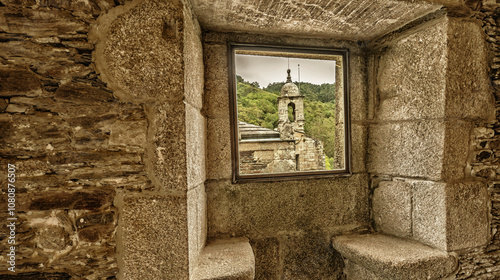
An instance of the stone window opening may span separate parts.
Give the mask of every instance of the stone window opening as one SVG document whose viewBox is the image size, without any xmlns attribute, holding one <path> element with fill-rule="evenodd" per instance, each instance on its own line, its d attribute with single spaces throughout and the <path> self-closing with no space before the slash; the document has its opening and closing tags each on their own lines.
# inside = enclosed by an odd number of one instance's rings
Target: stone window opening
<svg viewBox="0 0 500 280">
<path fill-rule="evenodd" d="M 350 175 L 350 122 L 348 100 L 348 74 L 348 49 L 338 49 L 305 48 L 289 46 L 260 46 L 236 43 L 229 43 L 230 69 L 229 73 L 230 89 L 233 182 L 240 182 L 257 179 L 262 181 L 307 178 L 322 176 Z M 298 87 L 298 77 L 301 77 L 301 92 Z"/>
</svg>

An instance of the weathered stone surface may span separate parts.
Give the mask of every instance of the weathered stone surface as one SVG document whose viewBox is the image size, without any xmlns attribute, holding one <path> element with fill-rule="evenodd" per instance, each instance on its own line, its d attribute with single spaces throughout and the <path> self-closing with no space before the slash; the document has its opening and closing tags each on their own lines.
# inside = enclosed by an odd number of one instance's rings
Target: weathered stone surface
<svg viewBox="0 0 500 280">
<path fill-rule="evenodd" d="M 471 118 L 487 120 L 491 120 L 495 119 L 495 113 L 494 102 L 488 75 L 488 52 L 484 38 L 484 33 L 480 26 L 477 22 L 454 18 L 448 19 L 448 28 L 447 32 L 448 40 L 448 48 L 446 94 L 446 114 L 448 117 Z"/>
<path fill-rule="evenodd" d="M 37 74 L 48 91 L 53 92 L 59 85 L 60 80 L 62 85 L 69 82 L 74 78 L 88 78 L 94 70 L 90 68 L 92 60 L 90 54 L 73 48 L 50 44 L 40 43 L 23 39 L 20 41 L 14 41 L 0 42 L 0 49 L 11 62 L 29 69 Z M 83 39 L 87 38 L 86 34 L 79 34 L 84 36 Z"/>
<path fill-rule="evenodd" d="M 136 121 L 118 121 L 113 124 L 110 128 L 110 134 L 109 145 L 114 146 L 139 147 L 146 147 L 146 138 L 148 125 L 146 120 Z"/>
<path fill-rule="evenodd" d="M 95 104 L 101 102 L 110 101 L 114 99 L 112 93 L 102 90 L 102 89 L 84 84 L 71 83 L 62 86 L 55 92 L 54 97 L 56 101 L 69 102 L 79 104 Z"/>
<path fill-rule="evenodd" d="M 38 239 L 37 246 L 43 249 L 54 250 L 63 250 L 67 247 L 71 245 L 71 240 L 69 239 L 69 235 L 63 228 L 56 226 L 48 226 L 38 232 Z"/>
<path fill-rule="evenodd" d="M 428 177 L 433 179 L 437 179 L 441 178 L 444 145 L 445 123 L 438 121 L 419 121 L 415 122 L 395 123 L 372 125 L 369 130 L 368 155 L 368 170 L 373 173 L 382 173 L 394 175 L 404 175 L 412 177 Z"/>
<path fill-rule="evenodd" d="M 280 254 L 279 241 L 275 236 L 271 238 L 255 239 L 250 240 L 255 257 L 255 279 L 258 280 L 274 279 L 278 279 L 281 273 L 280 268 Z"/>
<path fill-rule="evenodd" d="M 38 96 L 42 94 L 42 85 L 38 77 L 32 72 L 22 67 L 2 66 L 0 69 L 0 96 L 17 96 L 21 95 L 30 96 Z"/>
<path fill-rule="evenodd" d="M 228 114 L 224 112 L 229 112 L 229 97 L 228 80 L 227 57 L 227 46 L 223 44 L 204 44 L 204 61 L 207 66 L 205 72 L 205 96 L 204 100 L 206 109 L 207 117 L 212 118 L 224 114 Z"/>
<path fill-rule="evenodd" d="M 116 229 L 115 228 L 114 226 L 101 226 L 97 225 L 99 226 L 87 227 L 82 229 L 78 231 L 78 237 L 82 240 L 86 242 L 97 242 L 102 241 L 103 237 L 107 236 Z"/>
<path fill-rule="evenodd" d="M 189 263 L 190 275 L 194 273 L 195 266 L 198 261 L 198 257 L 206 243 L 207 236 L 207 202 L 205 188 L 204 184 L 200 184 L 198 187 L 191 189 L 187 192 L 187 215 L 188 227 Z"/>
<path fill-rule="evenodd" d="M 374 219 L 376 229 L 388 234 L 401 237 L 410 237 L 412 234 L 412 186 L 405 182 L 393 181 L 395 182 L 381 182 L 378 188 L 374 190 L 372 202 L 373 219 Z"/>
<path fill-rule="evenodd" d="M 9 104 L 5 110 L 8 113 L 25 113 L 29 108 L 29 106 L 23 105 L 13 104 Z"/>
<path fill-rule="evenodd" d="M 10 33 L 23 33 L 30 36 L 37 37 L 41 37 L 56 36 L 60 34 L 69 34 L 79 32 L 88 32 L 89 27 L 87 23 L 72 16 L 70 11 L 46 9 L 20 9 L 3 9 L 0 12 L 0 28 L 4 31 Z"/>
<path fill-rule="evenodd" d="M 121 226 L 123 245 L 122 257 L 123 263 L 121 274 L 124 279 L 189 279 L 187 207 L 186 197 L 151 195 L 130 194 L 123 197 L 121 212 Z M 169 225 L 159 227 L 157 225 Z"/>
<path fill-rule="evenodd" d="M 384 52 L 380 58 L 378 80 L 380 100 L 378 118 L 382 120 L 401 120 L 444 117 L 461 118 L 493 119 L 494 107 L 492 95 L 489 91 L 487 72 L 487 56 L 484 39 L 479 26 L 474 22 L 451 18 L 442 18 L 426 25 L 415 31 L 411 32 L 389 45 L 388 50 Z"/>
<path fill-rule="evenodd" d="M 446 125 L 444 154 L 442 173 L 442 178 L 449 180 L 454 180 L 464 178 L 469 154 L 470 142 L 470 135 L 471 135 L 473 126 L 471 122 L 463 121 L 448 121 Z"/>
<path fill-rule="evenodd" d="M 114 196 L 114 192 L 110 190 L 106 191 L 100 190 L 101 191 L 86 192 L 82 191 L 70 192 L 50 192 L 34 194 L 30 194 L 23 200 L 29 204 L 25 209 L 32 210 L 41 210 L 64 209 L 86 209 L 95 210 L 102 209 L 111 205 Z"/>
<path fill-rule="evenodd" d="M 206 177 L 206 163 L 205 159 L 206 155 L 206 127 L 207 127 L 205 119 L 199 110 L 189 104 L 186 104 L 186 110 L 185 114 L 186 120 L 186 153 L 187 175 L 187 180 L 188 188 L 196 187 L 204 182 Z"/>
<path fill-rule="evenodd" d="M 92 0 L 84 2 L 72 2 L 53 0 L 46 0 L 40 1 L 41 7 L 50 7 L 74 11 L 80 14 L 88 15 L 87 14 L 93 15 L 97 15 L 106 11 L 115 6 L 115 2 L 111 0 Z"/>
<path fill-rule="evenodd" d="M 487 201 L 488 196 L 486 186 L 480 182 L 447 183 L 423 182 L 414 182 L 413 213 L 413 238 L 421 242 L 444 250 L 453 251 L 481 246 L 487 243 L 489 236 L 489 227 Z"/>
<path fill-rule="evenodd" d="M 145 123 L 146 118 L 141 105 L 123 103 L 114 98 L 112 92 L 100 79 L 92 62 L 93 44 L 87 41 L 87 32 L 99 14 L 116 4 L 112 1 L 105 0 L 75 1 L 15 1 L 2 1 L 0 15 L 0 51 L 1 55 L 0 82 L 0 125 L 1 165 L 15 164 L 17 168 L 17 219 L 16 231 L 18 244 L 16 258 L 16 274 L 2 275 L 3 279 L 114 279 L 119 271 L 116 255 L 117 241 L 115 236 L 117 221 L 110 213 L 117 188 L 130 191 L 147 190 L 152 188 L 143 163 L 144 149 L 135 147 L 130 144 L 108 147 L 112 123 L 127 122 Z M 0 271 L 7 271 L 5 255 L 0 257 Z M 0 251 L 5 253 L 8 245 L 5 238 L 1 238 Z M 1 204 L 6 205 L 6 194 L 4 189 L 0 199 Z M 0 183 L 6 187 L 6 175 L 2 173 Z M 0 214 L 2 220 L 7 220 L 5 213 Z M 129 139 L 122 139 L 123 144 Z"/>
<path fill-rule="evenodd" d="M 289 234 L 279 234 L 280 246 L 280 251 L 283 264 L 281 275 L 283 279 L 337 279 L 340 277 L 342 265 L 341 256 L 334 250 L 330 246 L 330 238 L 326 234 L 307 232 L 301 232 Z"/>
<path fill-rule="evenodd" d="M 152 144 L 150 150 L 153 166 L 153 173 L 159 181 L 162 187 L 166 189 L 187 190 L 187 168 L 186 145 L 186 104 L 181 101 L 176 102 L 166 102 L 155 106 L 150 114 L 154 119 L 150 120 L 149 133 Z"/>
<path fill-rule="evenodd" d="M 207 118 L 207 179 L 228 179 L 232 177 L 231 156 L 231 142 L 229 116 L 224 117 Z"/>
<path fill-rule="evenodd" d="M 463 183 L 452 183 L 447 186 L 447 194 L 446 201 L 448 209 L 447 219 L 448 219 L 446 228 L 448 241 L 448 250 L 458 250 L 482 246 L 488 243 L 490 236 L 488 213 L 488 192 L 485 184 L 481 182 L 465 182 Z"/>
<path fill-rule="evenodd" d="M 247 238 L 233 238 L 231 239 L 225 239 L 215 240 L 211 242 L 204 248 L 197 266 L 191 279 L 198 280 L 220 280 L 224 279 L 231 280 L 250 280 L 254 279 L 255 273 L 255 259 L 254 254 Z"/>
<path fill-rule="evenodd" d="M 101 212 L 103 213 L 98 213 L 86 214 L 82 216 L 76 218 L 76 224 L 77 228 L 84 228 L 89 226 L 100 225 L 108 225 L 114 222 L 115 220 L 115 216 L 113 212 Z"/>
<path fill-rule="evenodd" d="M 379 277 L 396 280 L 419 279 L 441 279 L 452 273 L 456 268 L 456 258 L 442 251 L 426 246 L 414 241 L 377 234 L 369 234 L 365 235 L 346 235 L 333 238 L 333 245 L 334 249 L 340 252 L 342 256 L 370 271 Z"/>
<path fill-rule="evenodd" d="M 185 25 L 183 58 L 185 70 L 184 79 L 186 102 L 198 109 L 201 109 L 203 105 L 204 85 L 204 70 L 202 41 L 201 34 L 201 30 L 197 20 L 191 12 L 186 6 L 184 9 L 184 25 Z"/>
<path fill-rule="evenodd" d="M 209 30 L 277 34 L 287 34 L 297 36 L 307 36 L 326 37 L 338 39 L 367 40 L 383 35 L 411 21 L 440 8 L 441 6 L 424 2 L 388 1 L 377 1 L 368 6 L 362 1 L 319 1 L 312 4 L 299 1 L 292 1 L 286 4 L 272 1 L 259 1 L 254 3 L 236 2 L 229 6 L 223 1 L 217 1 L 195 0 L 193 4 L 194 12 L 197 16 L 202 26 Z M 459 5 L 463 4 L 455 0 L 446 0 L 442 1 L 436 0 L 431 2 L 453 2 Z"/>
<path fill-rule="evenodd" d="M 126 8 L 112 10 L 111 12 L 100 18 L 98 27 L 94 27 L 92 38 L 96 43 L 96 65 L 103 80 L 107 82 L 121 100 L 128 101 L 135 101 L 182 100 L 184 96 L 184 73 L 183 50 L 184 38 L 183 11 L 181 2 L 151 0 L 149 1 L 128 3 Z"/>
<path fill-rule="evenodd" d="M 352 162 L 352 172 L 357 173 L 366 172 L 367 168 L 366 167 L 367 143 L 368 133 L 368 127 L 363 125 L 359 125 L 354 123 L 351 126 L 351 130 L 352 140 L 351 138 L 352 149 L 351 147 L 352 154 L 351 158 Z"/>
<path fill-rule="evenodd" d="M 367 94 L 366 75 L 365 68 L 366 70 L 365 58 L 356 54 L 351 56 L 349 61 L 350 69 L 349 74 L 350 74 L 349 78 L 350 110 L 350 116 L 352 121 L 363 121 L 367 119 L 368 108 L 367 103 Z"/>
<path fill-rule="evenodd" d="M 443 250 L 447 250 L 447 211 L 448 211 L 446 203 L 446 183 L 424 182 L 414 182 L 412 211 L 413 225 L 413 239 L 417 240 L 423 243 Z"/>
<path fill-rule="evenodd" d="M 20 212 L 17 212 L 16 231 L 17 250 L 16 255 L 16 273 L 11 275 L 21 275 L 27 277 L 19 279 L 59 279 L 56 274 L 52 275 L 49 271 L 63 271 L 71 269 L 68 275 L 77 275 L 86 279 L 103 279 L 116 276 L 117 270 L 115 251 L 114 223 L 108 224 L 114 229 L 101 237 L 100 242 L 92 243 L 78 237 L 78 233 L 74 227 L 76 217 L 82 214 L 92 216 L 93 212 L 86 210 L 62 210 Z M 0 269 L 7 272 L 7 264 L 4 254 L 0 258 Z M 0 250 L 5 253 L 9 245 L 4 238 L 0 243 Z M 7 217 L 6 212 L 1 214 L 1 218 L 5 220 Z M 39 271 L 39 274 L 29 274 L 30 271 Z M 17 279 L 19 278 L 2 278 L 6 279 Z M 94 268 L 89 271 L 89 267 Z"/>
<path fill-rule="evenodd" d="M 27 273 L 6 274 L 2 274 L 0 275 L 0 279 L 11 280 L 31 279 L 50 280 L 67 280 L 71 279 L 71 275 L 67 273 L 58 272 L 54 273 L 34 272 L 25 272 Z"/>
<path fill-rule="evenodd" d="M 5 112 L 3 111 L 7 108 L 8 104 L 5 99 L 0 98 L 0 112 Z"/>
<path fill-rule="evenodd" d="M 362 266 L 348 260 L 344 260 L 345 264 L 344 274 L 346 275 L 346 279 L 349 280 L 388 280 L 387 278 L 381 277 L 368 270 Z"/>
<path fill-rule="evenodd" d="M 233 234 L 237 236 L 249 236 L 250 238 L 275 235 L 281 231 L 288 230 L 295 231 L 299 230 L 326 229 L 341 225 L 358 223 L 363 224 L 368 221 L 368 200 L 367 179 L 366 174 L 356 174 L 348 178 L 340 178 L 264 183 L 253 183 L 233 185 L 228 181 L 216 181 L 207 183 L 208 207 L 208 220 L 209 236 L 216 236 L 220 234 Z"/>
<path fill-rule="evenodd" d="M 426 118 L 443 118 L 445 114 L 445 102 L 447 59 L 446 43 L 447 21 L 442 19 L 428 24 L 427 27 L 402 38 L 390 45 L 387 51 L 383 52 L 380 58 L 377 81 L 380 101 L 376 117 L 381 120 L 410 120 Z"/>
<path fill-rule="evenodd" d="M 471 129 L 471 124 L 463 121 L 445 121 L 430 120 L 426 121 L 417 121 L 371 125 L 369 132 L 368 171 L 375 173 L 383 173 L 398 176 L 402 176 L 426 178 L 434 180 L 463 178 L 465 169 L 469 144 L 469 137 Z"/>
</svg>

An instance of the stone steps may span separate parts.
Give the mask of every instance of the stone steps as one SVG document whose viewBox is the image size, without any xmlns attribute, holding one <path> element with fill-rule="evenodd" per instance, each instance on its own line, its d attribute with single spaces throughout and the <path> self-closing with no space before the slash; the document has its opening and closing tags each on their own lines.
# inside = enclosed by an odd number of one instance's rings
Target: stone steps
<svg viewBox="0 0 500 280">
<path fill-rule="evenodd" d="M 255 276 L 255 258 L 251 247 L 247 238 L 231 238 L 229 239 L 220 239 L 212 241 L 204 248 L 199 257 L 198 263 L 190 280 L 253 280 Z"/>
<path fill-rule="evenodd" d="M 333 238 L 333 246 L 337 251 L 341 253 L 346 262 L 345 272 L 348 280 L 420 280 L 445 279 L 455 271 L 457 267 L 457 258 L 443 251 L 427 246 L 415 241 L 381 234 L 367 234 L 363 235 L 346 235 Z"/>
</svg>

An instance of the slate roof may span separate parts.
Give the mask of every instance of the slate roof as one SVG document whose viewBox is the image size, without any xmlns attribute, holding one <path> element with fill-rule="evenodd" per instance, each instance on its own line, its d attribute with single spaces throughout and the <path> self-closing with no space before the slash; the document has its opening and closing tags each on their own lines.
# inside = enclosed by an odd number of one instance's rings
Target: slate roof
<svg viewBox="0 0 500 280">
<path fill-rule="evenodd" d="M 238 125 L 239 133 L 241 137 L 241 140 L 255 140 L 268 139 L 279 140 L 280 136 L 279 132 L 271 129 L 265 128 L 253 124 L 245 123 L 247 122 L 238 121 Z"/>
</svg>

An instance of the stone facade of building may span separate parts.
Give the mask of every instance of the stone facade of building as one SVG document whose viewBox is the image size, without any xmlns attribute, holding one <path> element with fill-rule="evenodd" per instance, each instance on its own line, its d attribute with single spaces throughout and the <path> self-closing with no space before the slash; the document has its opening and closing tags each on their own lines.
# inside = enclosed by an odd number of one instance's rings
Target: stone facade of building
<svg viewBox="0 0 500 280">
<path fill-rule="evenodd" d="M 279 118 L 277 131 L 261 128 L 240 122 L 238 126 L 239 132 L 240 174 L 283 173 L 302 171 L 312 171 L 325 170 L 325 156 L 322 142 L 306 135 L 304 129 L 305 120 L 303 100 L 304 96 L 300 95 L 298 87 L 292 82 L 290 74 L 290 69 L 288 69 L 288 74 L 287 81 L 282 88 L 278 100 L 278 105 Z M 289 107 L 291 107 L 291 114 L 289 114 Z"/>
</svg>

